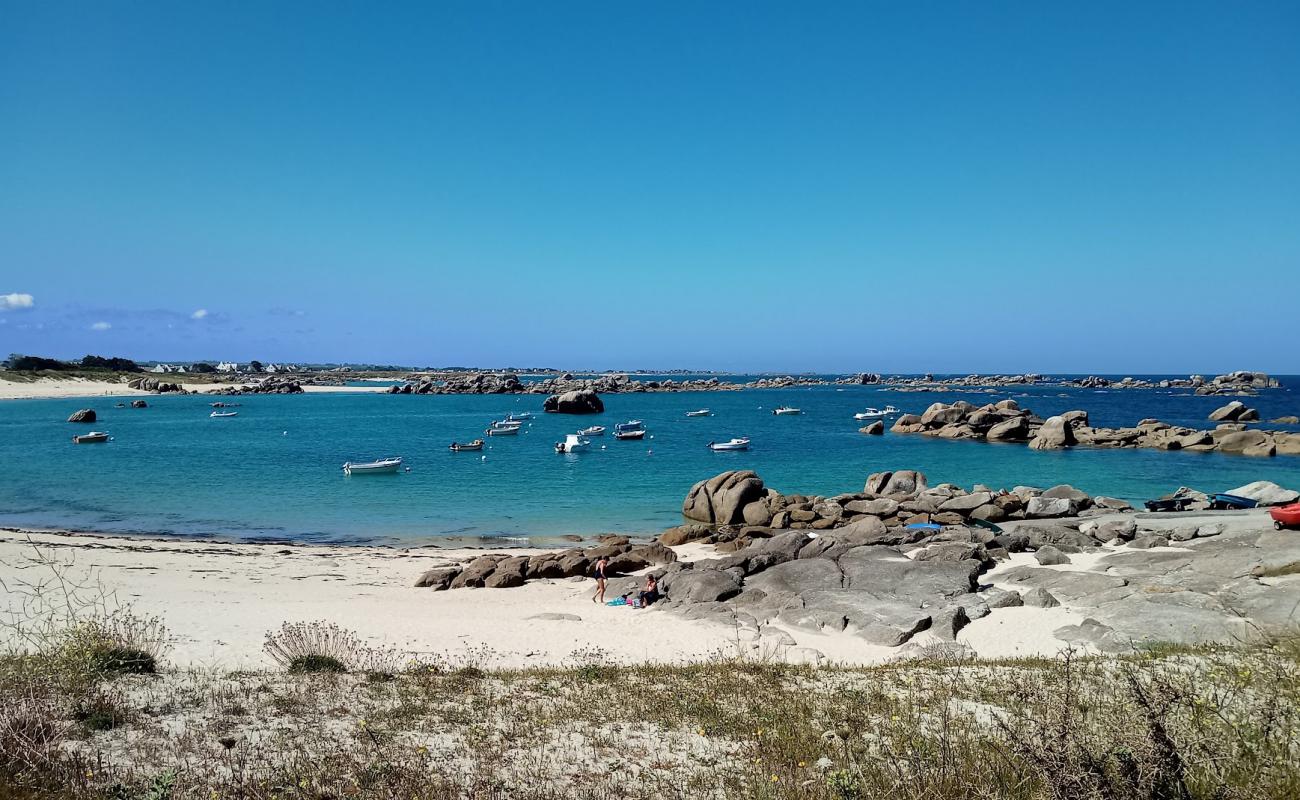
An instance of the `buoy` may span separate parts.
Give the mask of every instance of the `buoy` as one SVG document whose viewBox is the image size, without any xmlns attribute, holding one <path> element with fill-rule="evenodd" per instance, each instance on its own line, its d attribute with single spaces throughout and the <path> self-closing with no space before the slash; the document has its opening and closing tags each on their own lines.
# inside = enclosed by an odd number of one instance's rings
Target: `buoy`
<svg viewBox="0 0 1300 800">
<path fill-rule="evenodd" d="M 282 434 L 282 436 L 287 436 L 287 431 L 283 431 Z"/>
<path fill-rule="evenodd" d="M 652 456 L 653 454 L 653 450 L 651 449 L 649 449 L 646 454 Z"/>
<path fill-rule="evenodd" d="M 412 470 L 411 469 L 410 467 L 406 467 L 404 471 L 408 473 Z"/>
<path fill-rule="evenodd" d="M 481 457 L 481 461 L 486 461 L 486 455 L 482 455 Z"/>
</svg>

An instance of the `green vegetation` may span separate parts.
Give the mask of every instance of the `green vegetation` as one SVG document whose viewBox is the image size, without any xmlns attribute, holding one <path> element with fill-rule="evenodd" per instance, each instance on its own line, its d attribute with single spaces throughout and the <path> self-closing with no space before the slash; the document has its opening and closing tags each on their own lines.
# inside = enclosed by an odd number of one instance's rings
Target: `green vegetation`
<svg viewBox="0 0 1300 800">
<path fill-rule="evenodd" d="M 386 677 L 336 672 L 101 674 L 88 684 L 55 676 L 72 663 L 61 657 L 43 659 L 44 679 L 34 679 L 32 656 L 0 658 L 0 782 L 9 786 L 0 798 L 210 797 L 235 798 L 699 798 L 1094 798 L 1101 800 L 1300 797 L 1300 642 L 1285 641 L 1257 647 L 1159 648 L 1131 656 L 1022 661 L 915 661 L 873 668 L 816 668 L 728 659 L 693 665 L 616 666 L 594 651 L 578 652 L 567 669 L 487 670 L 482 652 L 462 661 L 426 658 Z M 356 643 L 346 632 L 312 623 L 291 631 L 293 642 Z M 341 645 L 342 660 L 363 657 Z"/>
</svg>

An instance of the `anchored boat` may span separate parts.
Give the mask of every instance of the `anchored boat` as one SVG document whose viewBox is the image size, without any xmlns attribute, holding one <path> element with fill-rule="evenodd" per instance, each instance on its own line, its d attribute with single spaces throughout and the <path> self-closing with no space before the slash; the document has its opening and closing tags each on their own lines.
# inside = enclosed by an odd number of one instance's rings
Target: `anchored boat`
<svg viewBox="0 0 1300 800">
<path fill-rule="evenodd" d="M 347 462 L 341 467 L 346 475 L 383 474 L 397 473 L 401 467 L 403 462 L 402 457 L 392 457 L 369 462 L 363 462 L 357 463 Z"/>
<path fill-rule="evenodd" d="M 618 440 L 640 440 L 644 438 L 647 432 L 645 429 L 636 429 L 632 430 L 616 431 L 613 436 Z"/>
<path fill-rule="evenodd" d="M 72 438 L 73 443 L 78 444 L 104 443 L 110 441 L 111 437 L 107 432 L 101 432 L 93 431 L 85 434 L 75 435 Z"/>
<path fill-rule="evenodd" d="M 716 451 L 747 450 L 750 443 L 750 439 L 746 437 L 733 438 L 726 442 L 710 442 L 708 445 L 709 449 Z"/>
<path fill-rule="evenodd" d="M 803 413 L 801 409 L 793 407 L 787 407 L 783 406 L 778 408 L 773 411 L 773 415 L 798 415 Z"/>
<path fill-rule="evenodd" d="M 460 443 L 454 442 L 448 447 L 453 452 L 476 451 L 482 451 L 485 442 L 481 439 L 476 439 L 469 443 Z"/>
<path fill-rule="evenodd" d="M 686 412 L 685 416 L 689 418 L 694 417 L 706 417 L 714 415 L 709 409 L 700 409 L 698 410 Z"/>
<path fill-rule="evenodd" d="M 562 454 L 579 452 L 584 451 L 590 448 L 590 441 L 576 434 L 567 434 L 564 442 L 556 443 L 555 448 L 556 452 Z"/>
<path fill-rule="evenodd" d="M 238 412 L 230 411 L 214 411 L 210 413 L 210 418 L 226 418 L 238 416 Z"/>
<path fill-rule="evenodd" d="M 521 426 L 516 425 L 498 426 L 495 423 L 493 426 L 485 430 L 485 434 L 489 436 L 497 436 L 518 435 Z"/>
<path fill-rule="evenodd" d="M 644 423 L 640 420 L 631 420 L 621 423 L 617 423 L 614 427 L 615 435 L 622 432 L 644 430 Z"/>
<path fill-rule="evenodd" d="M 594 426 L 586 428 L 579 430 L 578 435 L 587 437 L 594 436 L 602 436 L 606 432 L 606 428 L 602 426 Z"/>
</svg>

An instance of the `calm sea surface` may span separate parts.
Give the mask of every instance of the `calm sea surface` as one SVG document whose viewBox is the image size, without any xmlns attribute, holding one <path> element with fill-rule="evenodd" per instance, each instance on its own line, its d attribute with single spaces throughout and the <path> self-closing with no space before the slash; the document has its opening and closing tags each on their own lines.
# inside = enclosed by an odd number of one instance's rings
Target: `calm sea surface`
<svg viewBox="0 0 1300 800">
<path fill-rule="evenodd" d="M 0 524 L 110 531 L 353 543 L 407 542 L 450 535 L 493 537 L 654 531 L 680 522 L 680 501 L 694 482 L 729 468 L 755 469 L 769 485 L 787 492 L 831 494 L 860 490 L 868 473 L 887 469 L 920 468 L 932 481 L 1002 486 L 1070 483 L 1090 493 L 1142 500 L 1185 485 L 1218 492 L 1261 478 L 1300 489 L 1300 457 L 1261 458 L 1142 450 L 1032 451 L 1023 446 L 944 441 L 918 436 L 864 436 L 853 412 L 892 404 L 916 414 L 935 401 L 984 403 L 1010 396 L 1043 416 L 1077 408 L 1088 410 L 1094 425 L 1130 425 L 1145 417 L 1210 428 L 1206 416 L 1226 399 L 1194 396 L 1185 390 L 1063 390 L 1053 387 L 980 392 L 904 393 L 873 387 L 818 387 L 763 391 L 605 395 L 606 413 L 587 417 L 542 415 L 541 396 L 395 396 L 359 393 L 225 398 L 242 404 L 235 419 L 209 419 L 211 396 L 150 397 L 148 410 L 117 409 L 111 398 L 0 401 Z M 653 437 L 639 443 L 597 437 L 588 453 L 557 456 L 552 444 L 582 426 L 612 424 L 631 418 L 643 419 Z M 537 417 L 518 437 L 492 438 L 484 454 L 448 452 L 449 442 L 473 440 L 495 417 L 531 410 Z M 392 476 L 344 477 L 340 464 L 391 454 L 404 456 L 412 471 Z M 1267 418 L 1300 413 L 1300 391 L 1285 387 L 1245 400 Z M 713 453 L 706 443 L 744 435 L 754 439 L 749 452 Z M 107 445 L 73 446 L 70 436 L 91 429 L 109 431 L 116 439 Z M 63 421 L 80 407 L 95 407 L 101 421 L 89 427 Z M 774 417 L 771 408 L 798 405 L 804 415 Z M 687 419 L 685 411 L 710 407 L 716 416 Z M 1300 378 L 1283 376 L 1284 386 L 1300 386 Z"/>
</svg>

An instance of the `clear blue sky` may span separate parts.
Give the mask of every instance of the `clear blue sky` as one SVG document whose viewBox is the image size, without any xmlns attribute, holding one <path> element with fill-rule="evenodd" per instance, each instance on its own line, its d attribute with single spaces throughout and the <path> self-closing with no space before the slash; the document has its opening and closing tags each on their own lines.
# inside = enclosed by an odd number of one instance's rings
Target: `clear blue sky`
<svg viewBox="0 0 1300 800">
<path fill-rule="evenodd" d="M 455 4 L 0 1 L 0 309 L 0 350 L 76 357 L 89 352 L 171 360 L 202 358 L 770 370 L 1190 372 L 1248 368 L 1300 374 L 1300 3 L 868 3 L 464 2 Z"/>
</svg>

